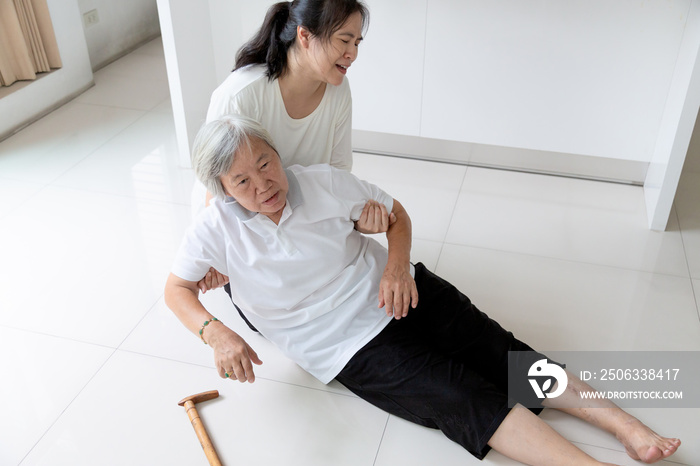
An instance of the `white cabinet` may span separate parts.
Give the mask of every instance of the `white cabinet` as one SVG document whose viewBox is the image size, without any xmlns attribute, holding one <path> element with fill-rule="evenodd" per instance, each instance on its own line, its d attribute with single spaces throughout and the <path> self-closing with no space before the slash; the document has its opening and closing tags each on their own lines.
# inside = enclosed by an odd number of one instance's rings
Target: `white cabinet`
<svg viewBox="0 0 700 466">
<path fill-rule="evenodd" d="M 430 0 L 428 10 L 421 136 L 503 146 L 648 162 L 652 154 L 684 29 L 689 2 L 584 0 L 567 1 L 479 0 Z"/>
<path fill-rule="evenodd" d="M 630 181 L 643 182 L 645 168 L 652 158 L 687 19 L 691 0 L 573 0 L 567 1 L 503 0 L 367 0 L 372 14 L 367 39 L 349 76 L 353 92 L 355 129 L 363 146 L 373 145 L 363 132 L 373 132 L 375 136 L 400 135 L 465 143 L 461 154 L 447 156 L 488 165 L 490 156 L 494 165 L 512 164 L 521 169 L 511 150 L 504 159 L 496 156 L 511 148 L 525 149 L 523 157 L 534 157 L 542 151 L 542 160 L 522 162 L 547 172 L 547 160 L 557 160 L 553 172 L 575 171 L 583 164 L 583 176 L 605 177 L 586 172 L 585 165 L 600 166 L 612 159 L 617 178 L 620 166 L 629 170 Z M 571 156 L 570 169 L 561 158 Z M 385 136 L 379 146 L 392 145 Z"/>
<path fill-rule="evenodd" d="M 376 0 L 367 2 L 370 12 L 370 23 L 363 42 L 360 46 L 358 57 L 348 73 L 353 95 L 353 129 L 414 136 L 420 136 L 422 94 L 424 89 L 423 79 L 426 15 L 428 0 Z"/>
</svg>

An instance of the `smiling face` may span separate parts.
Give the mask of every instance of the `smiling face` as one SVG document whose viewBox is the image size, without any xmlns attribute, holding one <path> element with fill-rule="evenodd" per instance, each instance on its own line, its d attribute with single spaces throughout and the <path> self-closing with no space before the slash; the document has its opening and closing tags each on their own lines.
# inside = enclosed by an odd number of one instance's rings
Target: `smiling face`
<svg viewBox="0 0 700 466">
<path fill-rule="evenodd" d="M 354 12 L 339 29 L 333 33 L 328 42 L 312 36 L 308 41 L 309 57 L 309 64 L 323 81 L 336 86 L 341 84 L 348 68 L 357 58 L 359 45 L 362 40 L 362 30 L 363 20 L 360 12 Z"/>
<path fill-rule="evenodd" d="M 266 143 L 260 139 L 251 136 L 249 144 L 242 144 L 236 153 L 230 171 L 219 178 L 227 194 L 235 199 L 243 207 L 252 212 L 257 212 L 267 216 L 277 224 L 280 219 L 286 203 L 286 197 L 288 190 L 288 182 L 278 154 Z"/>
</svg>

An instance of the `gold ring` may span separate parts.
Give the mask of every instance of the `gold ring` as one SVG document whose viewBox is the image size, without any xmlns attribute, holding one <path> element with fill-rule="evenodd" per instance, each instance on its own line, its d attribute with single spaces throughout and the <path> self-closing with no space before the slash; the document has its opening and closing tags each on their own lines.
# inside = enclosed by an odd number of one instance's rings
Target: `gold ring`
<svg viewBox="0 0 700 466">
<path fill-rule="evenodd" d="M 230 374 L 227 372 L 225 372 L 225 377 L 228 378 L 230 377 Z"/>
</svg>

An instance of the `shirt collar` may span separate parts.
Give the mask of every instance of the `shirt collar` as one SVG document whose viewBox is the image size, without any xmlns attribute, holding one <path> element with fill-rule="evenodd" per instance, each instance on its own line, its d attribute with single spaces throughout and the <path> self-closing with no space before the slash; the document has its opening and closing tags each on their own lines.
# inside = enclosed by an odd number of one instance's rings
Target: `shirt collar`
<svg viewBox="0 0 700 466">
<path fill-rule="evenodd" d="M 285 173 L 287 178 L 289 188 L 286 198 L 285 210 L 289 206 L 292 210 L 304 202 L 303 194 L 298 180 L 296 176 L 292 171 L 285 169 Z M 255 217 L 258 213 L 249 211 L 237 202 L 233 197 L 228 196 L 224 198 L 224 204 L 242 221 L 247 221 Z"/>
</svg>

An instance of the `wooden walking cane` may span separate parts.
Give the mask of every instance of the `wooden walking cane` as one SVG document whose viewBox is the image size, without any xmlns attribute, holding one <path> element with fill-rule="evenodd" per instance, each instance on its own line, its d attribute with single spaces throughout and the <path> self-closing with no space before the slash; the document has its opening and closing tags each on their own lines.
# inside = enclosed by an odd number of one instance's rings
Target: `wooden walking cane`
<svg viewBox="0 0 700 466">
<path fill-rule="evenodd" d="M 214 390 L 193 395 L 185 398 L 177 404 L 184 407 L 187 413 L 205 454 L 211 466 L 223 466 L 208 435 L 195 406 L 197 403 L 210 400 L 219 397 L 219 392 Z"/>
</svg>

